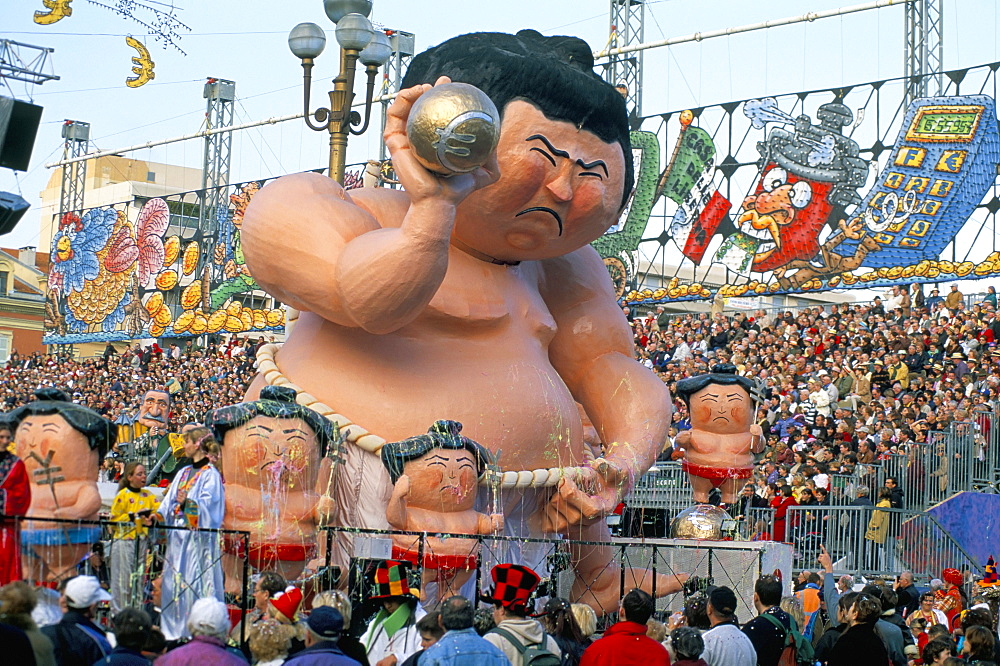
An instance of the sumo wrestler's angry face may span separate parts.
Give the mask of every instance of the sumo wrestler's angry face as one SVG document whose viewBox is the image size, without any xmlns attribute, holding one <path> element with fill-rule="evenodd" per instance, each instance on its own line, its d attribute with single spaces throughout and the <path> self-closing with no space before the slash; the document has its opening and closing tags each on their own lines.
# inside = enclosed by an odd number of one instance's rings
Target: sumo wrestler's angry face
<svg viewBox="0 0 1000 666">
<path fill-rule="evenodd" d="M 23 460 L 29 474 L 38 469 L 48 466 L 60 466 L 59 475 L 67 479 L 90 479 L 98 468 L 97 451 L 90 448 L 87 438 L 77 430 L 60 414 L 54 413 L 43 415 L 31 415 L 26 417 L 17 428 L 15 438 L 18 457 Z"/>
<path fill-rule="evenodd" d="M 240 484 L 257 485 L 267 480 L 274 480 L 284 484 L 301 485 L 307 490 L 314 485 L 318 469 L 320 454 L 320 445 L 314 431 L 301 418 L 280 418 L 258 415 L 241 426 L 231 429 L 225 434 L 222 457 L 224 471 L 227 477 Z"/>
<path fill-rule="evenodd" d="M 747 432 L 752 422 L 753 412 L 750 395 L 739 385 L 726 385 L 711 384 L 693 394 L 689 401 L 692 427 L 696 429 L 721 434 L 737 434 Z"/>
<path fill-rule="evenodd" d="M 405 463 L 404 472 L 410 481 L 410 490 L 407 500 L 410 506 L 445 512 L 472 509 L 476 499 L 478 472 L 474 456 L 467 449 L 453 449 L 435 448 L 420 458 Z"/>
<path fill-rule="evenodd" d="M 462 203 L 454 234 L 465 244 L 492 257 L 506 261 L 535 260 L 556 257 L 581 248 L 603 234 L 616 219 L 621 206 L 625 177 L 624 153 L 620 144 L 605 142 L 589 131 L 580 130 L 570 122 L 550 120 L 531 102 L 516 100 L 506 106 L 497 153 L 500 175 L 497 182 L 472 194 Z"/>
</svg>

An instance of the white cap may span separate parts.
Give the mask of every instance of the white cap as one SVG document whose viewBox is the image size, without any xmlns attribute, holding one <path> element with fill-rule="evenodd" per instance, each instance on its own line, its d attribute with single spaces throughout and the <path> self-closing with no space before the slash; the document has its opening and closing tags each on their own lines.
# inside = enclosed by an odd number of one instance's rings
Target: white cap
<svg viewBox="0 0 1000 666">
<path fill-rule="evenodd" d="M 64 592 L 68 606 L 79 609 L 88 608 L 96 603 L 109 601 L 113 600 L 111 595 L 101 587 L 97 578 L 89 575 L 81 575 L 70 580 L 66 585 Z"/>
<path fill-rule="evenodd" d="M 194 635 L 215 636 L 224 638 L 230 630 L 229 614 L 226 604 L 213 597 L 206 597 L 196 600 L 191 609 L 187 623 L 189 631 Z"/>
</svg>

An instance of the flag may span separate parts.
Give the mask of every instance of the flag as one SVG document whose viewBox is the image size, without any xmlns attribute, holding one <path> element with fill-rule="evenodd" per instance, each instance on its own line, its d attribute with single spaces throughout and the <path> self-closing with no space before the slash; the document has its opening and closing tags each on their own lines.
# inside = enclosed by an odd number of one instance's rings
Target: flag
<svg viewBox="0 0 1000 666">
<path fill-rule="evenodd" d="M 661 190 L 663 195 L 682 205 L 696 184 L 714 164 L 715 146 L 709 134 L 699 127 L 688 126 L 680 136 L 669 168 L 669 172 Z"/>
<path fill-rule="evenodd" d="M 713 166 L 709 163 L 683 200 L 674 215 L 669 228 L 671 236 L 684 255 L 696 264 L 700 264 L 711 240 L 720 223 L 727 216 L 732 204 L 719 193 L 714 182 L 716 173 Z"/>
</svg>

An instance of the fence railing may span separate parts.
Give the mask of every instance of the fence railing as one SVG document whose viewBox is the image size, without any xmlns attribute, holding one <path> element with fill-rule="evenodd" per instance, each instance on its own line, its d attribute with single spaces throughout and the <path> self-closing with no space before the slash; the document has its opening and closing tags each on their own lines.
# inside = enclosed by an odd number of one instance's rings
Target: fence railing
<svg viewBox="0 0 1000 666">
<path fill-rule="evenodd" d="M 98 619 L 105 621 L 116 611 L 126 607 L 141 608 L 148 602 L 166 613 L 184 595 L 202 596 L 200 590 L 214 589 L 214 572 L 224 570 L 226 588 L 231 602 L 245 615 L 253 603 L 250 593 L 250 568 L 246 553 L 250 552 L 249 532 L 223 529 L 192 529 L 162 525 L 147 528 L 145 534 L 126 538 L 131 524 L 106 520 L 74 520 L 0 515 L 0 520 L 13 521 L 21 554 L 23 579 L 34 585 L 49 587 L 82 573 L 103 577 L 113 600 L 106 606 L 98 606 Z M 170 534 L 184 534 L 188 542 L 197 544 L 198 554 L 188 553 L 187 557 L 197 556 L 200 577 L 192 580 L 181 571 L 174 574 L 175 581 L 168 588 L 177 591 L 176 595 L 163 594 L 162 577 L 178 563 L 165 566 Z M 98 542 L 103 546 L 103 567 L 91 558 L 93 546 Z M 244 628 L 240 622 L 239 640 L 245 642 Z M 233 559 L 223 568 L 223 557 Z M 152 584 L 159 579 L 160 585 Z"/>
<path fill-rule="evenodd" d="M 498 563 L 519 562 L 531 567 L 543 578 L 537 596 L 573 597 L 572 590 L 584 601 L 594 605 L 595 597 L 589 595 L 598 581 L 585 579 L 577 575 L 572 566 L 583 549 L 602 549 L 607 561 L 601 574 L 618 568 L 613 593 L 605 596 L 614 600 L 608 605 L 596 604 L 607 613 L 616 613 L 619 600 L 635 585 L 625 574 L 630 569 L 636 570 L 636 580 L 657 599 L 656 608 L 663 617 L 684 607 L 681 593 L 666 594 L 659 575 L 689 574 L 719 585 L 728 585 L 739 595 L 737 611 L 742 619 L 755 615 L 752 598 L 754 582 L 764 573 L 769 573 L 776 568 L 787 569 L 790 559 L 786 546 L 775 544 L 748 544 L 740 542 L 707 542 L 695 540 L 640 540 L 618 539 L 608 542 L 488 535 L 471 535 L 332 527 L 326 527 L 328 566 L 347 566 L 350 595 L 357 606 L 363 604 L 370 595 L 373 566 L 387 558 L 409 560 L 410 588 L 420 587 L 425 606 L 452 593 L 460 593 L 474 600 L 493 586 L 489 571 Z M 403 552 L 397 546 L 399 537 L 406 537 L 410 546 Z M 463 580 L 448 579 L 457 572 L 466 574 Z M 462 555 L 454 555 L 457 541 Z"/>
<path fill-rule="evenodd" d="M 924 512 L 867 506 L 795 506 L 788 508 L 784 521 L 771 519 L 772 535 L 794 546 L 793 565 L 794 570 L 816 570 L 822 544 L 830 552 L 837 575 L 847 573 L 868 578 L 895 575 L 906 569 L 922 579 L 938 577 L 944 568 L 951 567 L 982 573 L 982 564 L 969 554 L 932 515 Z"/>
<path fill-rule="evenodd" d="M 638 479 L 626 502 L 629 507 L 665 510 L 669 513 L 675 513 L 693 505 L 692 491 L 686 475 L 679 462 L 663 462 L 656 464 L 645 474 Z"/>
<path fill-rule="evenodd" d="M 853 475 L 831 475 L 830 504 L 846 505 L 857 498 L 857 489 L 863 486 L 868 488 L 870 497 L 874 502 L 879 488 L 883 487 L 887 478 L 893 477 L 903 491 L 903 507 L 912 510 L 924 510 L 961 491 L 1000 492 L 1000 411 L 973 412 L 973 420 L 950 424 L 945 430 L 930 432 L 925 443 L 911 445 L 906 452 L 891 455 L 867 465 L 859 465 Z"/>
</svg>

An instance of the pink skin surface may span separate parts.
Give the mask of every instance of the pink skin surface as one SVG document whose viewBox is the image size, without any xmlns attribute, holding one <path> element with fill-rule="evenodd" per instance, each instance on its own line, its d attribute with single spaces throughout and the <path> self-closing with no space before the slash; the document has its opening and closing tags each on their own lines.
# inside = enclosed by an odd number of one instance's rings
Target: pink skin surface
<svg viewBox="0 0 1000 666">
<path fill-rule="evenodd" d="M 32 497 L 27 516 L 70 520 L 97 520 L 101 502 L 97 484 L 98 452 L 90 448 L 85 436 L 75 429 L 59 414 L 29 416 L 20 424 L 15 434 L 16 453 L 23 462 L 32 484 Z M 89 549 L 89 544 L 73 544 L 60 546 L 33 546 L 36 557 L 23 559 L 26 576 L 44 580 L 52 580 L 73 569 Z M 47 477 L 33 473 L 44 468 L 32 454 L 44 460 L 52 453 L 49 466 L 61 468 L 52 475 L 65 478 L 52 485 L 38 485 L 36 481 Z M 57 523 L 27 522 L 24 527 L 28 529 L 59 529 L 64 526 Z"/>
</svg>

